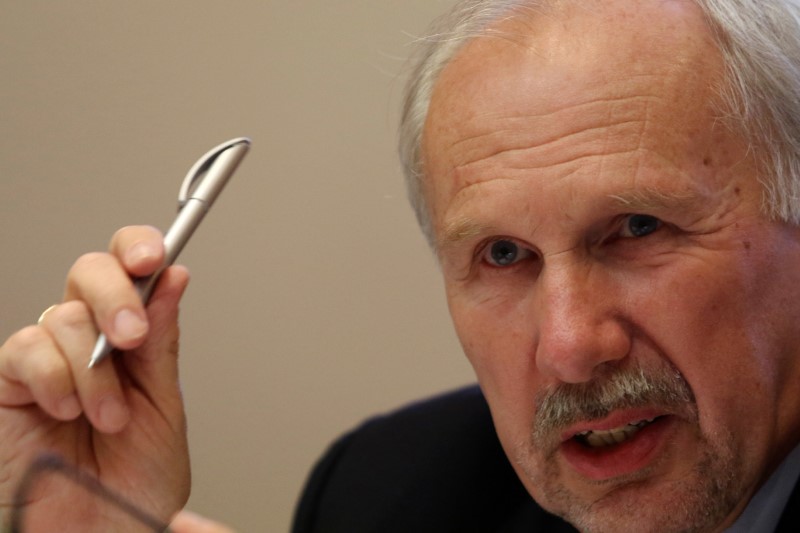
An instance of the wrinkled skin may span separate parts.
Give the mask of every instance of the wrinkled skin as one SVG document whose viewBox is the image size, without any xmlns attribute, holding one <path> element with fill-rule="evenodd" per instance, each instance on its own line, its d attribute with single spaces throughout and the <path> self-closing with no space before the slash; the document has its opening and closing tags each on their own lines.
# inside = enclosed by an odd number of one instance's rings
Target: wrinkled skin
<svg viewBox="0 0 800 533">
<path fill-rule="evenodd" d="M 800 232 L 797 227 L 764 216 L 756 153 L 735 129 L 719 119 L 715 90 L 723 81 L 721 59 L 698 9 L 689 1 L 614 0 L 570 3 L 544 14 L 528 13 L 497 24 L 491 37 L 473 38 L 444 70 L 435 87 L 423 141 L 425 186 L 450 308 L 458 335 L 488 400 L 501 442 L 523 483 L 539 503 L 587 531 L 715 531 L 732 523 L 762 482 L 800 439 L 800 323 Z M 620 403 L 596 418 L 578 413 L 533 439 L 540 416 L 537 406 L 556 391 L 594 390 L 619 376 L 640 372 L 650 381 L 660 378 L 687 392 L 683 401 L 670 403 L 650 396 L 633 406 Z M 627 444 L 598 455 L 572 438 L 580 432 L 614 430 L 644 420 L 649 426 Z"/>
</svg>

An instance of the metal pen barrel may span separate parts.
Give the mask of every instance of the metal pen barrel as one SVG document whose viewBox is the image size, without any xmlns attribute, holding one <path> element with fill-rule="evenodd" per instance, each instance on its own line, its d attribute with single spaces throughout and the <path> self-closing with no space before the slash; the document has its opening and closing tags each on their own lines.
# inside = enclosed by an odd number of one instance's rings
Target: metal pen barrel
<svg viewBox="0 0 800 533">
<path fill-rule="evenodd" d="M 152 275 L 133 281 L 142 302 L 147 303 L 163 270 L 174 262 L 247 152 L 250 142 L 245 138 L 238 138 L 218 146 L 203 156 L 192 168 L 184 180 L 179 197 L 179 213 L 164 237 L 165 258 L 162 266 Z M 89 369 L 108 355 L 115 349 L 106 336 L 100 333 L 90 358 Z"/>
</svg>

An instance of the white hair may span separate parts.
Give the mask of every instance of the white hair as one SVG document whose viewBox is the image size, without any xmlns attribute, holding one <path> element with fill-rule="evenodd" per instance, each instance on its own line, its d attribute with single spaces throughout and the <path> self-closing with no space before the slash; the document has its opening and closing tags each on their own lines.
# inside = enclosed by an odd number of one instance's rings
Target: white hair
<svg viewBox="0 0 800 533">
<path fill-rule="evenodd" d="M 800 224 L 800 0 L 693 0 L 704 12 L 725 61 L 726 79 L 719 91 L 721 109 L 727 122 L 738 129 L 757 152 L 762 168 L 761 180 L 764 187 L 764 211 L 771 217 Z M 399 151 L 409 198 L 423 232 L 431 245 L 436 245 L 430 215 L 423 188 L 425 170 L 422 165 L 421 148 L 423 131 L 434 86 L 442 70 L 464 45 L 472 38 L 490 33 L 490 26 L 504 18 L 515 16 L 522 10 L 535 10 L 553 6 L 561 0 L 460 0 L 451 11 L 436 21 L 422 43 L 419 57 L 407 85 L 400 126 Z"/>
</svg>

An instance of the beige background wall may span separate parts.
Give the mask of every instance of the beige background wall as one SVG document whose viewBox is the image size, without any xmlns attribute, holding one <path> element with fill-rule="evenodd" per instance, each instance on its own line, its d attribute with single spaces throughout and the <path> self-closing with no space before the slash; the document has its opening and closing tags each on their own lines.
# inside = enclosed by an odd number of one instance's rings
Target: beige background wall
<svg viewBox="0 0 800 533">
<path fill-rule="evenodd" d="M 5 336 L 36 319 L 41 310 L 60 298 L 64 274 L 77 254 L 103 247 L 117 226 L 147 222 L 165 229 L 173 217 L 178 186 L 190 165 L 205 151 L 228 138 L 247 135 L 255 142 L 249 156 L 180 259 L 194 275 L 183 306 L 182 373 L 189 416 L 194 470 L 193 509 L 218 517 L 244 531 L 286 531 L 299 489 L 311 464 L 334 437 L 371 414 L 473 379 L 450 328 L 436 265 L 417 230 L 405 197 L 394 149 L 400 90 L 411 39 L 452 2 L 441 0 L 272 0 L 231 2 L 191 1 L 0 1 L 0 244 L 3 256 L 0 283 L 0 335 Z"/>
</svg>

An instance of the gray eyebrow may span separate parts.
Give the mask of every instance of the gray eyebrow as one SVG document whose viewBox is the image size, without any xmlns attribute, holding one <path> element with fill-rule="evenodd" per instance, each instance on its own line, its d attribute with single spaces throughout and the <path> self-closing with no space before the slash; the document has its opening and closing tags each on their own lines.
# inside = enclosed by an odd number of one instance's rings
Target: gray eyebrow
<svg viewBox="0 0 800 533">
<path fill-rule="evenodd" d="M 651 188 L 645 188 L 607 196 L 612 200 L 620 207 L 633 212 L 638 211 L 661 210 L 667 210 L 679 208 L 684 209 L 693 207 L 707 201 L 706 197 L 693 190 L 687 190 L 679 192 L 667 192 Z"/>
<path fill-rule="evenodd" d="M 492 227 L 467 217 L 461 217 L 456 220 L 448 224 L 443 233 L 442 238 L 437 241 L 437 249 L 444 250 L 454 247 L 463 242 L 485 233 Z"/>
</svg>

